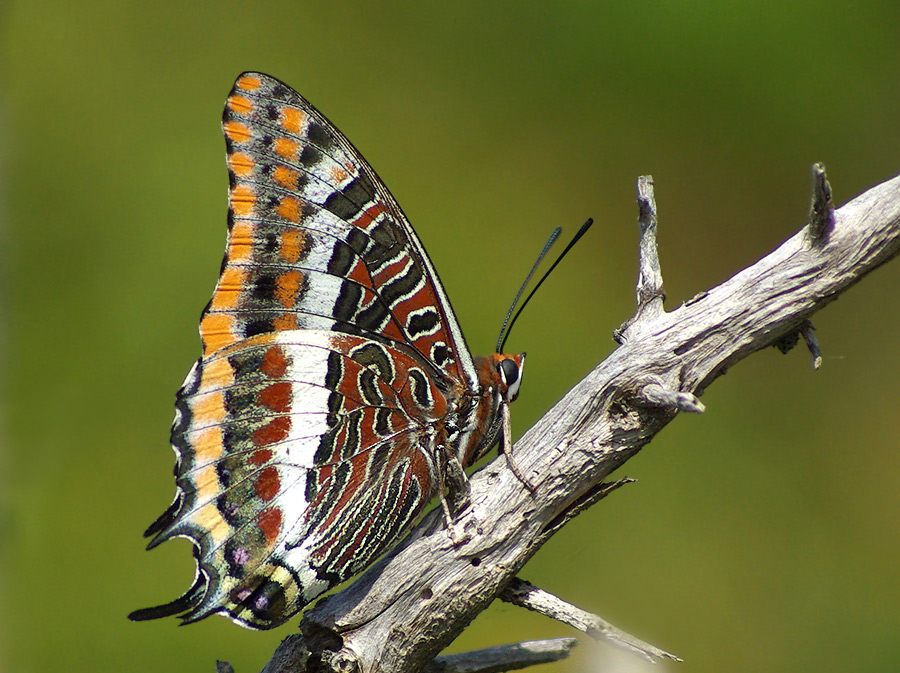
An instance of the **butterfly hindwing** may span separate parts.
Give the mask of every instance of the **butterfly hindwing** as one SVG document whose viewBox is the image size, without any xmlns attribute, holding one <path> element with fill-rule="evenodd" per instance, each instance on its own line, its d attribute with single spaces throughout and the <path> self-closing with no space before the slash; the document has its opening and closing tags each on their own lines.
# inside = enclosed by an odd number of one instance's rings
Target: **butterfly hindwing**
<svg viewBox="0 0 900 673">
<path fill-rule="evenodd" d="M 152 529 L 157 534 L 150 546 L 179 535 L 195 542 L 200 572 L 207 583 L 202 593 L 193 588 L 195 597 L 185 617 L 189 622 L 220 611 L 256 628 L 268 628 L 284 621 L 321 592 L 358 572 L 386 549 L 425 507 L 436 483 L 435 460 L 422 447 L 428 445 L 422 429 L 446 412 L 443 393 L 435 383 L 419 391 L 423 371 L 415 352 L 354 336 L 321 331 L 294 331 L 255 336 L 217 352 L 192 371 L 180 393 L 172 441 L 178 455 L 176 510 L 169 510 Z"/>
</svg>

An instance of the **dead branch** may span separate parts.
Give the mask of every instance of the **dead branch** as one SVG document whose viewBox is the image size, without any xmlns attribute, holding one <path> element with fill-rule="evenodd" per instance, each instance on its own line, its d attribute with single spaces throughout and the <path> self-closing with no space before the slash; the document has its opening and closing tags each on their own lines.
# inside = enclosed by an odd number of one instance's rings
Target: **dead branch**
<svg viewBox="0 0 900 673">
<path fill-rule="evenodd" d="M 663 312 L 662 276 L 656 252 L 656 214 L 650 177 L 639 180 L 641 238 L 637 312 L 614 335 L 621 345 L 578 384 L 513 447 L 518 465 L 536 488 L 531 494 L 507 467 L 504 459 L 493 461 L 471 478 L 471 506 L 460 514 L 457 524 L 465 534 L 461 544 L 451 542 L 438 511 L 430 513 L 395 550 L 343 591 L 321 601 L 303 617 L 300 636 L 291 637 L 286 654 L 291 669 L 371 673 L 421 671 L 504 590 L 539 547 L 568 520 L 624 481 L 606 485 L 602 481 L 644 446 L 681 411 L 703 412 L 698 396 L 726 369 L 754 352 L 775 344 L 790 347 L 801 334 L 818 364 L 822 357 L 809 318 L 856 282 L 900 253 L 900 176 L 877 186 L 835 211 L 823 167 L 816 165 L 810 223 L 770 254 L 718 286 L 700 294 L 673 311 Z M 272 659 L 266 673 L 285 670 Z"/>
<path fill-rule="evenodd" d="M 539 613 L 566 624 L 598 640 L 603 639 L 627 651 L 634 653 L 652 663 L 658 658 L 666 658 L 676 661 L 682 661 L 677 656 L 660 649 L 624 632 L 598 616 L 581 609 L 544 590 L 516 577 L 510 583 L 498 597 L 502 600 Z"/>
</svg>

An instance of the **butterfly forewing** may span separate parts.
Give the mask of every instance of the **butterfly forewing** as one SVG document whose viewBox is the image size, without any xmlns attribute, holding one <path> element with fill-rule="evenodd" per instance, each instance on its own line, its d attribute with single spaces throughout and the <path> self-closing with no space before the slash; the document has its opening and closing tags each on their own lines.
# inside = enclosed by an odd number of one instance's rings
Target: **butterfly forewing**
<svg viewBox="0 0 900 673">
<path fill-rule="evenodd" d="M 472 361 L 443 290 L 420 243 L 393 198 L 363 158 L 334 126 L 300 95 L 272 77 L 249 72 L 238 79 L 226 105 L 223 122 L 227 145 L 230 181 L 229 237 L 222 275 L 200 325 L 206 353 L 257 333 L 290 329 L 325 329 L 365 335 L 372 338 L 407 342 L 451 378 L 477 383 Z"/>
</svg>

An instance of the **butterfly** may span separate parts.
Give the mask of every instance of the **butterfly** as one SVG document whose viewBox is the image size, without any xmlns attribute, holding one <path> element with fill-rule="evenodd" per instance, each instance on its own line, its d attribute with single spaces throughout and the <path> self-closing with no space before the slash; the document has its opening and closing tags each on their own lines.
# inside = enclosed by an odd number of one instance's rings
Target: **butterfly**
<svg viewBox="0 0 900 673">
<path fill-rule="evenodd" d="M 178 391 L 171 441 L 176 457 L 174 502 L 146 532 L 150 548 L 177 536 L 191 540 L 197 564 L 195 582 L 184 595 L 167 604 L 131 613 L 133 621 L 179 615 L 186 624 L 219 613 L 248 628 L 265 629 L 280 625 L 321 594 L 364 569 L 397 542 L 437 494 L 449 519 L 448 499 L 459 506 L 468 496 L 464 470 L 510 432 L 508 405 L 516 399 L 522 378 L 525 354 L 472 357 L 433 264 L 400 207 L 365 159 L 333 124 L 293 89 L 269 75 L 247 72 L 237 78 L 222 115 L 230 185 L 226 252 L 215 291 L 200 320 L 202 354 Z"/>
</svg>

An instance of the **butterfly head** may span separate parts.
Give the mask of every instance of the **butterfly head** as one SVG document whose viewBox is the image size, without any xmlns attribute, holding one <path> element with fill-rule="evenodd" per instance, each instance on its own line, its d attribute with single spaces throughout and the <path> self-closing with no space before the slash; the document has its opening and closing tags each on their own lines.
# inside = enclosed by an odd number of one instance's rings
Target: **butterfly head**
<svg viewBox="0 0 900 673">
<path fill-rule="evenodd" d="M 517 398 L 521 385 L 525 354 L 507 354 L 495 353 L 489 356 L 479 356 L 474 358 L 474 363 L 478 372 L 480 389 L 477 393 L 477 421 L 470 439 L 461 452 L 460 461 L 466 466 L 470 465 L 487 453 L 501 436 L 504 424 L 504 417 L 508 419 L 508 405 Z"/>
<path fill-rule="evenodd" d="M 510 355 L 496 353 L 493 357 L 493 365 L 497 373 L 499 380 L 499 387 L 502 398 L 504 402 L 509 403 L 513 402 L 517 398 L 521 384 L 524 366 L 525 353 Z"/>
</svg>

